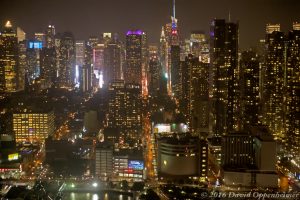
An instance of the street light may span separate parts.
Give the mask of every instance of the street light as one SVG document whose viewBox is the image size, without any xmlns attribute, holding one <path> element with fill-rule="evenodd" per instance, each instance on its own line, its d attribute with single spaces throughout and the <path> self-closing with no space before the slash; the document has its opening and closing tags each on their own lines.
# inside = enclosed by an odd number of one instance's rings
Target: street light
<svg viewBox="0 0 300 200">
<path fill-rule="evenodd" d="M 97 187 L 98 185 L 99 184 L 95 182 L 91 185 L 94 187 Z"/>
</svg>

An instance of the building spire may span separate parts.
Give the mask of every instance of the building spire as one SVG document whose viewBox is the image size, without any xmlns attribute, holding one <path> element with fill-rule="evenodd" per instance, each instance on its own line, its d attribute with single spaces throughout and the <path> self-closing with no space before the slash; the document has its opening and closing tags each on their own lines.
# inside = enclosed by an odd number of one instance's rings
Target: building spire
<svg viewBox="0 0 300 200">
<path fill-rule="evenodd" d="M 174 20 L 176 17 L 175 13 L 176 15 L 175 10 L 176 12 L 175 7 L 175 0 L 173 0 L 173 16 Z"/>
<path fill-rule="evenodd" d="M 161 33 L 160 42 L 166 42 L 165 34 L 164 27 L 163 25 L 162 28 Z"/>
<path fill-rule="evenodd" d="M 230 23 L 231 21 L 231 13 L 229 9 L 228 19 Z"/>
</svg>

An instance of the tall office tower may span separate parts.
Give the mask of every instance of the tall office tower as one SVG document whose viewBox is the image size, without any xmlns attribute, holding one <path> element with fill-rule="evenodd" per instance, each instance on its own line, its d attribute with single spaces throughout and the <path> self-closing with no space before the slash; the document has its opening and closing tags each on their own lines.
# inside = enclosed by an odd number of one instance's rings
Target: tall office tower
<svg viewBox="0 0 300 200">
<path fill-rule="evenodd" d="M 103 40 L 103 43 L 98 43 L 93 49 L 93 63 L 94 73 L 99 81 L 98 86 L 101 87 L 103 86 L 103 76 L 105 69 L 104 61 L 104 57 L 105 45 Z"/>
<path fill-rule="evenodd" d="M 46 41 L 45 47 L 50 48 L 54 47 L 55 45 L 55 26 L 53 25 L 48 25 L 45 36 L 45 43 Z"/>
<path fill-rule="evenodd" d="M 81 69 L 81 71 L 80 76 L 81 74 L 80 81 L 80 88 L 82 92 L 87 92 L 91 90 L 92 88 L 92 81 L 93 69 L 92 62 L 93 50 L 91 46 L 86 44 L 85 45 L 84 51 L 85 49 L 84 56 L 84 63 Z"/>
<path fill-rule="evenodd" d="M 158 90 L 159 92 L 161 74 L 162 74 L 158 56 L 158 50 L 157 46 L 149 46 L 149 60 L 150 58 L 149 65 L 149 75 L 148 73 L 149 93 L 152 97 L 153 96 L 157 95 Z"/>
<path fill-rule="evenodd" d="M 287 140 L 286 143 L 288 148 L 292 148 L 291 151 L 294 156 L 298 161 L 300 158 L 300 150 L 299 146 L 300 142 L 300 98 L 300 78 L 299 80 L 300 74 L 300 23 L 293 23 L 293 31 L 290 31 L 287 36 L 286 65 L 285 74 L 286 72 L 285 78 L 285 82 L 284 80 L 286 91 L 286 112 L 285 110 L 286 120 L 285 118 Z"/>
<path fill-rule="evenodd" d="M 51 110 L 39 108 L 40 109 L 26 109 L 14 112 L 12 117 L 13 123 L 13 130 L 15 133 L 15 137 L 17 142 L 26 141 L 32 141 L 43 142 L 48 136 L 53 134 L 55 130 L 54 121 L 54 112 Z"/>
<path fill-rule="evenodd" d="M 128 31 L 126 35 L 126 60 L 125 77 L 124 77 L 126 82 L 129 83 L 135 83 L 143 85 L 142 84 L 142 37 L 143 31 L 139 30 L 131 30 L 133 31 Z"/>
<path fill-rule="evenodd" d="M 119 128 L 121 132 L 121 138 L 139 139 L 141 131 L 141 89 L 139 84 L 130 84 L 132 83 L 125 84 L 124 80 L 115 80 L 109 83 L 109 101 L 108 124 L 108 128 Z"/>
<path fill-rule="evenodd" d="M 199 62 L 200 61 L 204 63 L 210 63 L 209 50 L 209 45 L 208 41 L 204 32 L 200 31 L 193 31 L 191 34 L 190 39 L 190 43 L 191 54 L 195 55 L 194 56 L 199 58 Z"/>
<path fill-rule="evenodd" d="M 46 37 L 45 33 L 35 33 L 34 35 L 34 39 L 38 41 L 42 42 L 42 47 L 46 47 Z"/>
<path fill-rule="evenodd" d="M 25 86 L 25 80 L 25 76 L 27 65 L 27 58 L 26 53 L 27 47 L 26 40 L 22 40 L 24 41 L 20 41 L 18 45 L 19 51 L 18 55 L 19 57 L 19 77 L 18 75 L 19 88 L 20 90 L 24 90 Z"/>
<path fill-rule="evenodd" d="M 148 79 L 147 74 L 148 76 L 149 58 L 149 51 L 147 34 L 144 32 L 143 31 L 141 38 L 142 36 L 141 40 L 142 44 L 141 48 L 142 52 L 142 85 L 142 93 L 144 96 L 148 96 Z"/>
<path fill-rule="evenodd" d="M 170 70 L 168 64 L 168 44 L 166 39 L 165 30 L 164 32 L 164 27 L 162 27 L 161 35 L 160 40 L 159 56 L 159 60 L 162 70 L 162 78 L 165 79 L 166 79 L 166 84 L 168 83 L 168 79 L 170 72 Z M 168 85 L 164 86 L 167 87 L 167 86 Z"/>
<path fill-rule="evenodd" d="M 60 86 L 66 87 L 70 87 L 73 85 L 75 78 L 75 43 L 73 34 L 69 32 L 64 32 L 61 38 L 60 45 L 60 61 L 58 70 L 59 80 Z"/>
<path fill-rule="evenodd" d="M 20 42 L 26 40 L 26 33 L 19 27 L 17 27 L 17 32 L 18 42 Z"/>
<path fill-rule="evenodd" d="M 190 75 L 191 77 L 190 70 L 195 61 L 195 56 L 194 58 L 192 54 L 187 54 L 189 55 L 185 57 L 185 61 L 181 62 L 181 80 L 182 84 L 181 89 L 182 90 L 181 94 L 181 98 L 179 101 L 179 106 L 180 112 L 184 114 L 186 119 L 188 120 L 187 122 L 190 128 L 191 128 L 190 121 L 190 93 L 191 85 L 190 80 L 191 82 Z"/>
<path fill-rule="evenodd" d="M 142 104 L 141 99 L 142 89 L 140 85 L 141 84 L 130 83 L 126 83 L 125 86 L 125 97 L 126 117 L 126 134 L 130 139 L 134 139 L 136 141 L 142 138 Z"/>
<path fill-rule="evenodd" d="M 226 23 L 225 20 L 219 19 L 215 19 L 211 25 L 210 53 L 211 65 L 210 80 L 212 84 L 213 102 L 213 111 L 214 121 L 213 130 L 216 135 L 222 135 L 239 128 L 237 120 L 238 118 L 238 102 L 237 83 L 238 55 L 238 23 Z"/>
<path fill-rule="evenodd" d="M 26 72 L 30 80 L 35 80 L 34 79 L 39 77 L 40 75 L 40 51 L 42 48 L 42 42 L 35 40 L 31 40 L 30 39 L 29 44 L 27 47 L 26 55 L 27 59 L 27 63 Z"/>
<path fill-rule="evenodd" d="M 285 48 L 285 44 L 284 33 L 279 31 L 277 29 L 272 32 L 267 32 L 265 42 L 266 46 L 264 70 L 265 71 L 263 97 L 264 109 L 263 107 L 264 119 L 263 121 L 265 125 L 267 125 L 274 136 L 275 140 L 279 139 L 283 139 L 284 135 L 284 127 L 283 116 L 284 108 L 283 110 L 284 94 L 284 74 L 285 58 L 284 54 Z"/>
<path fill-rule="evenodd" d="M 189 89 L 189 114 L 190 128 L 193 133 L 198 136 L 204 137 L 208 135 L 209 131 L 209 81 L 208 83 L 209 75 L 209 64 L 200 62 L 198 58 L 189 56 L 186 61 L 190 63 L 187 64 L 189 72 L 189 79 L 188 83 L 190 84 Z"/>
<path fill-rule="evenodd" d="M 240 81 L 241 99 L 242 119 L 243 127 L 246 128 L 251 125 L 255 125 L 259 123 L 258 115 L 260 112 L 260 100 L 259 87 L 260 63 L 260 59 L 257 53 L 252 50 L 242 52 L 241 56 L 240 65 Z"/>
<path fill-rule="evenodd" d="M 75 83 L 76 85 L 80 84 L 80 78 L 82 70 L 84 64 L 85 52 L 85 41 L 81 40 L 76 40 L 75 45 L 76 56 L 75 57 Z"/>
<path fill-rule="evenodd" d="M 177 99 L 181 98 L 180 97 L 181 88 L 180 75 L 180 46 L 178 45 L 171 45 L 171 49 L 170 53 L 171 59 L 171 74 L 170 79 L 171 77 L 171 83 L 172 95 Z"/>
<path fill-rule="evenodd" d="M 171 84 L 172 95 L 174 95 L 174 97 L 178 99 L 179 98 L 180 88 L 180 53 L 181 49 L 180 48 L 178 31 L 176 15 L 175 14 L 175 0 L 173 0 L 173 12 L 171 18 L 172 23 L 171 24 L 171 31 L 170 40 L 171 38 L 170 45 L 170 62 L 171 72 L 170 76 Z"/>
<path fill-rule="evenodd" d="M 19 74 L 18 50 L 18 39 L 15 30 L 14 30 L 10 21 L 7 21 L 5 25 L 3 30 L 1 31 L 0 40 L 0 92 L 16 92 L 19 88 L 18 78 Z"/>
<path fill-rule="evenodd" d="M 46 87 L 51 87 L 55 81 L 56 79 L 56 74 L 57 70 L 56 63 L 56 52 L 54 46 L 53 47 L 49 47 L 43 48 L 40 52 L 40 60 L 41 78 L 45 80 Z"/>
<path fill-rule="evenodd" d="M 57 69 L 56 74 L 56 78 L 55 87 L 58 87 L 60 82 L 58 77 L 59 77 L 60 68 L 61 58 L 62 58 L 61 55 L 60 49 L 61 39 L 61 35 L 62 34 L 58 33 L 56 35 L 55 33 L 54 41 L 56 56 L 56 67 Z"/>
<path fill-rule="evenodd" d="M 88 40 L 88 45 L 92 47 L 93 49 L 99 42 L 99 38 L 95 36 L 90 36 Z"/>
<path fill-rule="evenodd" d="M 104 67 L 105 65 L 103 76 L 103 80 L 105 85 L 108 86 L 111 81 L 115 80 L 119 80 L 123 78 L 122 71 L 121 52 L 121 43 L 117 40 L 115 39 L 110 41 L 105 48 L 104 53 Z"/>
</svg>

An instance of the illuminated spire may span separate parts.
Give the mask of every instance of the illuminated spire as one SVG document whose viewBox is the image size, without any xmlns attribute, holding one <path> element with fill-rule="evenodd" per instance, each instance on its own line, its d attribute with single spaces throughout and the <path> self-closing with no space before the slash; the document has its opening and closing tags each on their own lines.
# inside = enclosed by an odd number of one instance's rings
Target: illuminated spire
<svg viewBox="0 0 300 200">
<path fill-rule="evenodd" d="M 173 0 L 173 16 L 174 20 L 176 18 L 175 15 L 176 17 L 175 12 L 175 0 Z"/>
<path fill-rule="evenodd" d="M 6 28 L 11 28 L 12 26 L 11 22 L 8 20 L 5 25 Z"/>
<path fill-rule="evenodd" d="M 176 13 L 175 8 L 175 0 L 173 0 L 173 12 L 171 17 L 172 23 L 172 29 L 176 29 L 177 27 L 177 20 L 175 16 L 176 16 L 175 13 Z"/>
<path fill-rule="evenodd" d="M 165 42 L 166 41 L 164 28 L 162 25 L 161 35 L 160 40 L 160 42 Z"/>
</svg>

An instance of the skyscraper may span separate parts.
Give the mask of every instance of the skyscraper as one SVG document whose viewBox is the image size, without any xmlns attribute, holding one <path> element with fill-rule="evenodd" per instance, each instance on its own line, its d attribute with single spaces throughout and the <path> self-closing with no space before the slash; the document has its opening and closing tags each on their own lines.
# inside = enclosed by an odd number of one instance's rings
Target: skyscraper
<svg viewBox="0 0 300 200">
<path fill-rule="evenodd" d="M 79 77 L 81 76 L 82 68 L 84 64 L 85 52 L 85 41 L 81 40 L 76 40 L 75 47 L 76 53 L 75 64 L 76 62 L 75 77 L 75 84 L 79 84 L 80 83 L 80 79 Z"/>
<path fill-rule="evenodd" d="M 266 46 L 264 72 L 265 71 L 263 96 L 264 110 L 264 118 L 263 122 L 269 127 L 272 134 L 274 135 L 275 139 L 283 139 L 284 135 L 284 124 L 283 120 L 284 116 L 284 108 L 283 104 L 284 100 L 284 75 L 285 55 L 284 57 L 285 49 L 285 37 L 283 32 L 279 32 L 277 28 L 271 32 L 270 31 L 266 33 L 266 37 L 265 44 Z"/>
<path fill-rule="evenodd" d="M 260 112 L 260 100 L 259 87 L 260 63 L 260 59 L 257 53 L 252 50 L 242 52 L 241 56 L 240 65 L 240 79 L 241 101 L 241 105 L 243 120 L 243 127 L 248 127 L 251 125 L 255 125 L 259 123 L 258 115 Z"/>
<path fill-rule="evenodd" d="M 60 60 L 58 72 L 60 85 L 66 87 L 70 87 L 73 85 L 75 78 L 75 42 L 73 34 L 69 32 L 65 32 L 62 36 L 60 42 L 60 49 L 59 47 L 60 53 Z"/>
<path fill-rule="evenodd" d="M 225 20 L 219 19 L 215 19 L 211 25 L 210 40 L 211 44 L 210 46 L 211 72 L 210 79 L 212 85 L 213 95 L 213 105 L 214 127 L 214 131 L 216 135 L 220 135 L 225 134 L 229 131 L 238 129 L 237 115 L 238 113 L 238 101 L 237 81 L 238 59 L 238 23 L 226 23 Z"/>
<path fill-rule="evenodd" d="M 40 52 L 40 64 L 41 70 L 40 68 L 41 76 L 44 80 L 45 79 L 47 86 L 50 87 L 54 82 L 56 78 L 57 69 L 56 62 L 56 54 L 54 46 L 50 47 L 47 47 L 43 48 Z"/>
<path fill-rule="evenodd" d="M 92 86 L 93 64 L 92 65 L 93 59 L 92 61 L 93 51 L 92 46 L 88 45 L 89 44 L 84 43 L 84 57 L 83 62 L 84 60 L 83 66 L 79 68 L 80 74 L 79 72 L 80 82 L 80 88 L 82 92 L 87 92 L 91 90 L 92 88 Z"/>
<path fill-rule="evenodd" d="M 13 28 L 11 22 L 7 21 L 5 25 L 3 30 L 1 31 L 0 40 L 0 91 L 3 92 L 14 92 L 18 90 L 19 88 L 19 84 L 18 80 L 19 72 L 18 51 L 18 40 L 16 32 Z"/>
<path fill-rule="evenodd" d="M 128 31 L 126 35 L 126 65 L 124 77 L 126 82 L 131 83 L 135 83 L 143 85 L 142 84 L 142 37 L 143 31 L 139 30 L 131 30 L 133 31 Z"/>
<path fill-rule="evenodd" d="M 55 26 L 53 25 L 48 25 L 45 36 L 45 43 L 46 41 L 45 47 L 47 48 L 51 48 L 55 46 Z"/>
<path fill-rule="evenodd" d="M 209 64 L 207 63 L 200 62 L 197 57 L 193 58 L 192 62 L 189 68 L 190 77 L 189 78 L 190 87 L 189 96 L 189 103 L 190 127 L 193 132 L 198 136 L 207 136 L 209 132 L 209 113 L 210 109 L 209 100 L 209 84 L 208 80 L 209 76 Z"/>
<path fill-rule="evenodd" d="M 159 56 L 159 61 L 161 66 L 162 72 L 162 77 L 160 77 L 164 80 L 165 78 L 165 81 L 162 81 L 167 85 L 161 85 L 163 89 L 164 87 L 167 88 L 168 88 L 169 84 L 168 82 L 169 82 L 168 78 L 170 77 L 170 72 L 168 64 L 168 45 L 164 29 L 164 27 L 162 27 L 161 35 L 160 39 Z"/>
<path fill-rule="evenodd" d="M 158 50 L 157 46 L 149 46 L 149 76 L 148 74 L 149 80 L 149 93 L 154 96 L 155 95 L 157 95 L 158 90 L 159 90 L 161 74 L 162 74 L 161 66 L 159 62 L 158 54 Z"/>
<path fill-rule="evenodd" d="M 119 128 L 121 132 L 121 137 L 131 139 L 139 139 L 141 135 L 141 119 L 142 121 L 141 114 L 141 87 L 139 84 L 125 83 L 124 80 L 115 80 L 109 83 L 109 101 L 108 124 L 108 128 Z"/>
<path fill-rule="evenodd" d="M 300 98 L 300 79 L 299 81 L 300 73 L 300 23 L 293 23 L 293 30 L 288 33 L 287 38 L 286 62 L 286 67 L 285 72 L 286 72 L 284 84 L 285 84 L 286 91 L 285 98 L 286 96 L 285 124 L 286 134 L 287 138 L 286 143 L 289 149 L 291 148 L 292 153 L 298 160 L 300 157 L 300 150 L 299 146 L 300 142 Z"/>
<path fill-rule="evenodd" d="M 104 67 L 105 65 L 103 76 L 104 74 L 103 80 L 104 78 L 104 84 L 108 86 L 111 81 L 121 79 L 123 78 L 122 64 L 121 60 L 122 56 L 121 55 L 121 51 L 122 47 L 120 42 L 117 40 L 112 40 L 112 41 L 108 43 L 104 51 Z"/>
</svg>

